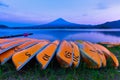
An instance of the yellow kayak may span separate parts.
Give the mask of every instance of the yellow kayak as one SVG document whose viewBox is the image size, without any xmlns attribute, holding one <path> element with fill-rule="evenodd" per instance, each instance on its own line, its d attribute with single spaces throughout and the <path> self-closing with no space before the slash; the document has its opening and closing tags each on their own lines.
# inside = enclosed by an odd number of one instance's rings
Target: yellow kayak
<svg viewBox="0 0 120 80">
<path fill-rule="evenodd" d="M 72 66 L 73 59 L 73 55 L 72 48 L 71 44 L 65 40 L 63 41 L 62 41 L 58 50 L 56 57 L 61 66 L 62 67 L 67 68 L 71 66 Z"/>
<path fill-rule="evenodd" d="M 54 55 L 58 45 L 59 45 L 59 41 L 57 40 L 55 40 L 55 41 L 49 44 L 48 46 L 38 53 L 36 57 L 37 61 L 41 64 L 42 68 L 42 69 L 46 69 L 47 67 Z"/>
<path fill-rule="evenodd" d="M 40 51 L 43 47 L 49 43 L 49 42 L 44 41 L 46 42 L 41 42 L 27 49 L 21 51 L 17 53 L 12 56 L 12 60 L 18 72 L 26 63 L 27 63 Z"/>
</svg>

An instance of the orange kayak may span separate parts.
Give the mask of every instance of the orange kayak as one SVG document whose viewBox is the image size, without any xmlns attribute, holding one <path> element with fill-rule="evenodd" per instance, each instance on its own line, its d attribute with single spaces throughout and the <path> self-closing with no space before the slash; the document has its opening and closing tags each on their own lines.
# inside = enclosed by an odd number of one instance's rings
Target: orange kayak
<svg viewBox="0 0 120 80">
<path fill-rule="evenodd" d="M 0 44 L 3 44 L 8 43 L 19 39 L 14 38 L 16 39 L 0 39 Z"/>
<path fill-rule="evenodd" d="M 43 47 L 49 43 L 49 42 L 44 41 L 46 42 L 41 42 L 31 47 L 26 49 L 19 52 L 18 52 L 12 56 L 12 60 L 17 70 L 18 71 L 32 59 Z"/>
<path fill-rule="evenodd" d="M 81 53 L 81 54 L 85 63 L 88 65 L 88 67 L 90 67 L 90 68 L 100 68 L 102 65 L 100 57 L 96 51 L 93 47 L 87 44 L 86 42 L 80 42 L 80 43 L 78 43 L 78 46 L 79 46 Z M 81 44 L 83 47 L 81 48 Z M 78 41 L 79 42 L 79 41 Z"/>
<path fill-rule="evenodd" d="M 10 41 L 10 39 L 0 39 L 0 44 L 5 43 Z"/>
<path fill-rule="evenodd" d="M 7 62 L 7 61 L 11 59 L 12 55 L 19 51 L 21 51 L 30 47 L 36 44 L 37 44 L 37 42 L 32 40 L 30 41 L 28 41 L 22 44 L 11 49 L 1 54 L 0 55 L 0 61 L 1 65 L 2 65 Z"/>
<path fill-rule="evenodd" d="M 86 42 L 93 47 L 96 51 L 100 57 L 100 58 L 102 62 L 102 67 L 106 67 L 106 59 L 104 53 L 96 46 L 97 45 L 90 42 Z"/>
<path fill-rule="evenodd" d="M 51 43 L 45 48 L 37 54 L 36 58 L 39 63 L 41 64 L 42 68 L 42 69 L 46 69 L 51 60 L 55 54 L 55 50 L 56 51 L 58 44 L 59 46 L 59 42 L 60 41 L 56 40 L 55 41 Z"/>
<path fill-rule="evenodd" d="M 58 50 L 56 57 L 61 66 L 62 67 L 67 68 L 71 66 L 72 66 L 73 59 L 73 55 L 72 48 L 71 44 L 65 40 L 63 41 L 62 41 Z"/>
<path fill-rule="evenodd" d="M 79 66 L 80 60 L 80 52 L 78 47 L 75 43 L 71 41 L 70 43 L 71 43 L 73 50 L 73 67 L 77 67 L 76 68 Z"/>
<path fill-rule="evenodd" d="M 18 40 L 14 41 L 4 44 L 0 46 L 0 54 L 1 54 L 7 51 L 8 50 L 13 48 L 19 45 L 24 43 L 26 40 Z"/>
<path fill-rule="evenodd" d="M 113 64 L 114 67 L 117 68 L 118 68 L 119 64 L 119 62 L 116 56 L 106 48 L 103 46 L 99 44 L 94 44 L 103 52 L 107 59 L 110 58 L 112 60 Z"/>
</svg>

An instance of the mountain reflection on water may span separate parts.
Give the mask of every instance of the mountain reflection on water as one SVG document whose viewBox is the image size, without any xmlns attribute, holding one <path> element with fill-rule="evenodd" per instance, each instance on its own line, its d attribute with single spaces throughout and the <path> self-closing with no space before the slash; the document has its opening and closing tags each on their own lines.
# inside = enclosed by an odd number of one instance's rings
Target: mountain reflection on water
<svg viewBox="0 0 120 80">
<path fill-rule="evenodd" d="M 80 29 L 76 30 L 54 30 L 50 29 L 52 30 L 47 29 L 43 30 L 37 29 L 29 29 L 31 30 L 27 29 L 6 29 L 4 30 L 0 29 L 0 36 L 12 35 L 24 33 L 33 33 L 33 35 L 28 36 L 29 38 L 44 39 L 50 40 L 52 41 L 57 39 L 62 40 L 84 40 L 94 42 L 105 42 L 103 41 L 110 42 L 120 42 L 120 30 L 112 30 L 114 31 L 110 30 L 111 31 L 105 30 L 85 30 L 87 31 L 83 30 L 78 30 Z"/>
<path fill-rule="evenodd" d="M 94 42 L 120 42 L 120 37 L 118 37 L 110 35 L 106 35 L 102 33 L 92 32 L 85 32 L 87 33 L 83 33 L 71 34 L 66 36 L 62 35 L 62 34 L 58 36 L 54 36 L 50 34 L 36 34 L 29 36 L 30 38 L 43 39 L 51 40 L 52 41 L 57 39 L 60 40 L 74 40 L 72 41 L 78 40 L 82 40 Z"/>
</svg>

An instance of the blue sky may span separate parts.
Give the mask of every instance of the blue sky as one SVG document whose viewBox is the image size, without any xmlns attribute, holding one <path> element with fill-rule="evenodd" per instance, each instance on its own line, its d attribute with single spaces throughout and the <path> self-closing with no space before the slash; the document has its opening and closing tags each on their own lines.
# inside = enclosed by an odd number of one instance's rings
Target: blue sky
<svg viewBox="0 0 120 80">
<path fill-rule="evenodd" d="M 54 20 L 58 18 L 63 18 L 68 21 L 70 22 L 82 24 L 100 24 L 109 21 L 119 20 L 120 18 L 120 0 L 0 0 L 0 24 L 5 24 L 9 26 L 26 26 L 40 24 L 45 24 Z"/>
</svg>

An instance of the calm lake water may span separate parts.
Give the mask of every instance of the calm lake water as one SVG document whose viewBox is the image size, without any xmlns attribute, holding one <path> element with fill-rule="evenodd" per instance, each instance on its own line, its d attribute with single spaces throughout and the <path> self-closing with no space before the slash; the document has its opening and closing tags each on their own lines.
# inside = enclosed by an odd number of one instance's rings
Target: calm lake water
<svg viewBox="0 0 120 80">
<path fill-rule="evenodd" d="M 32 33 L 34 34 L 28 37 L 32 38 L 43 39 L 54 40 L 58 39 L 61 40 L 65 40 L 63 39 L 70 40 L 85 40 L 93 42 L 109 41 L 110 42 L 120 42 L 120 29 L 41 29 L 43 30 L 37 29 L 0 29 L 0 36 L 3 36 L 12 35 L 26 33 Z"/>
</svg>

